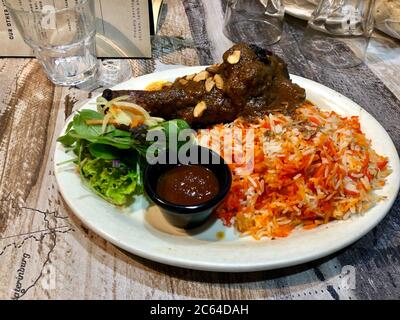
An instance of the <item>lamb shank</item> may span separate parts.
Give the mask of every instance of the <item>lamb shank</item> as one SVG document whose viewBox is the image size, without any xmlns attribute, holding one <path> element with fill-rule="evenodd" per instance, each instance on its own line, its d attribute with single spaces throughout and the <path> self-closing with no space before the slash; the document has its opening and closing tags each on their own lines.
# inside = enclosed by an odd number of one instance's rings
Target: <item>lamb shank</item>
<svg viewBox="0 0 400 320">
<path fill-rule="evenodd" d="M 197 128 L 204 127 L 214 124 L 231 122 L 240 117 L 252 118 L 262 116 L 271 112 L 276 111 L 288 114 L 305 101 L 305 90 L 292 82 L 289 76 L 286 63 L 273 53 L 258 47 L 241 43 L 230 48 L 223 56 L 223 63 L 212 66 L 197 74 L 187 76 L 176 79 L 174 83 L 163 86 L 161 90 L 156 91 L 134 90 L 112 90 L 108 89 L 103 92 L 103 97 L 109 101 L 120 96 L 129 96 L 126 101 L 135 103 L 146 109 L 153 117 L 159 117 L 169 120 L 179 118 L 186 120 L 191 126 Z"/>
</svg>

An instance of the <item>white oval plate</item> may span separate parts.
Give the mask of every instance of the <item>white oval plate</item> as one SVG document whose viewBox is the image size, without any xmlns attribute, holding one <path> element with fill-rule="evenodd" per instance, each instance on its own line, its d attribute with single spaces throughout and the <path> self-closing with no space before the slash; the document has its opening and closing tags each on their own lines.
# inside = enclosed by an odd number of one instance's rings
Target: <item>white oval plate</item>
<svg viewBox="0 0 400 320">
<path fill-rule="evenodd" d="M 307 262 L 328 255 L 349 245 L 363 236 L 379 223 L 391 208 L 398 192 L 400 183 L 400 173 L 399 158 L 393 142 L 385 130 L 374 118 L 358 105 L 342 95 L 318 83 L 296 76 L 292 76 L 293 81 L 306 89 L 308 99 L 324 110 L 333 110 L 342 115 L 351 116 L 359 116 L 363 131 L 372 139 L 373 146 L 380 154 L 388 156 L 393 172 L 387 179 L 387 184 L 379 193 L 387 196 L 387 200 L 380 203 L 364 214 L 345 221 L 333 222 L 309 231 L 297 230 L 288 237 L 275 240 L 264 239 L 257 241 L 249 237 L 240 238 L 233 228 L 225 228 L 220 221 L 211 221 L 200 229 L 190 233 L 176 229 L 167 224 L 156 207 L 147 208 L 147 202 L 142 196 L 130 207 L 122 210 L 110 205 L 87 189 L 82 183 L 72 164 L 55 167 L 55 173 L 60 191 L 69 206 L 82 221 L 86 225 L 101 236 L 117 246 L 139 256 L 162 263 L 187 268 L 202 270 L 228 272 L 238 272 L 266 270 L 290 266 Z M 118 85 L 113 89 L 142 89 L 151 82 L 162 80 L 173 80 L 177 77 L 198 72 L 205 67 L 187 67 L 146 75 Z M 58 143 L 55 152 L 55 164 L 71 159 L 73 155 L 65 153 L 62 145 Z M 216 233 L 225 232 L 225 238 L 221 241 Z M 81 108 L 95 108 L 90 102 Z"/>
</svg>

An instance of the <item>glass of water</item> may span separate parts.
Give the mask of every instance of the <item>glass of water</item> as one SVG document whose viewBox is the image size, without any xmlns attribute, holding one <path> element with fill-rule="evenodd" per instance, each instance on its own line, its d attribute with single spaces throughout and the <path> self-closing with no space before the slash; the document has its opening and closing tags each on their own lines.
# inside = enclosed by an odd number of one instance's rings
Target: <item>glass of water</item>
<svg viewBox="0 0 400 320">
<path fill-rule="evenodd" d="M 37 58 L 43 66 L 50 80 L 57 85 L 72 86 L 84 83 L 96 77 L 98 62 L 97 63 L 95 40 L 96 30 L 94 0 L 5 0 L 5 4 L 25 41 L 34 51 Z"/>
<path fill-rule="evenodd" d="M 226 9 L 224 31 L 225 36 L 235 43 L 244 42 L 257 45 L 261 47 L 265 47 L 278 42 L 281 38 L 283 28 L 284 12 L 284 7 L 283 0 L 228 0 Z"/>
<path fill-rule="evenodd" d="M 318 5 L 309 21 L 303 38 L 300 44 L 300 48 L 304 56 L 316 63 L 325 67 L 336 68 L 347 68 L 354 67 L 360 64 L 365 60 L 365 56 L 374 25 L 373 11 L 375 4 L 375 0 L 320 0 Z"/>
</svg>

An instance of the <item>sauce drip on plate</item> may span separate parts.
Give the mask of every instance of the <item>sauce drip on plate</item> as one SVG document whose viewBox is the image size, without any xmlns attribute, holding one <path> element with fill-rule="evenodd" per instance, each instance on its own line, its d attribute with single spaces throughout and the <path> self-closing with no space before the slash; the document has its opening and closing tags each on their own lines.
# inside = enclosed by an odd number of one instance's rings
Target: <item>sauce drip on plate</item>
<svg viewBox="0 0 400 320">
<path fill-rule="evenodd" d="M 218 180 L 214 173 L 209 169 L 200 165 L 179 165 L 164 173 L 158 180 L 156 191 L 164 200 L 177 205 L 196 205 L 204 203 L 212 199 L 219 194 L 220 188 Z"/>
</svg>

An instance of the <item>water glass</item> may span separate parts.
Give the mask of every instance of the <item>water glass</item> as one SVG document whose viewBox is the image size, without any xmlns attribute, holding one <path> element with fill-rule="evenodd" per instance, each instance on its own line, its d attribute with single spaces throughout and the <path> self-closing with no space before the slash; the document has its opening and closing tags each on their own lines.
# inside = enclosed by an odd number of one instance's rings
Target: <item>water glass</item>
<svg viewBox="0 0 400 320">
<path fill-rule="evenodd" d="M 37 58 L 44 68 L 50 80 L 57 85 L 72 86 L 84 83 L 95 78 L 97 71 L 97 63 L 95 40 L 96 31 L 95 10 L 94 0 L 5 0 L 5 4 L 25 41 L 33 50 Z"/>
<path fill-rule="evenodd" d="M 376 0 L 321 0 L 313 13 L 306 30 L 303 38 L 300 44 L 300 48 L 305 57 L 312 61 L 325 67 L 336 68 L 347 68 L 354 67 L 360 64 L 365 60 L 365 55 L 374 26 L 373 11 Z"/>
<path fill-rule="evenodd" d="M 377 0 L 375 16 L 376 24 L 376 28 L 400 40 L 400 1 Z"/>
<path fill-rule="evenodd" d="M 244 42 L 257 45 L 263 47 L 274 44 L 280 40 L 282 35 L 284 14 L 284 6 L 282 0 L 229 0 L 227 4 L 225 15 L 224 32 L 225 36 L 235 43 Z"/>
</svg>

